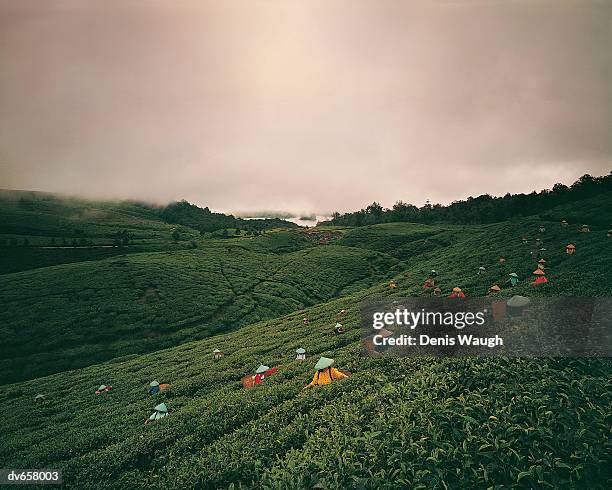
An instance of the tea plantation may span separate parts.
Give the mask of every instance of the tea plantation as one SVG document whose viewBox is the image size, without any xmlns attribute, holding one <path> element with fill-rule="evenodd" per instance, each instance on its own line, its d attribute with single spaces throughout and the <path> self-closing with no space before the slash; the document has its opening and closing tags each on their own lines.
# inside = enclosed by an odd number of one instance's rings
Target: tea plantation
<svg viewBox="0 0 612 490">
<path fill-rule="evenodd" d="M 226 248 L 211 242 L 206 248 L 187 251 L 134 253 L 114 258 L 55 266 L 0 276 L 0 294 L 6 307 L 0 313 L 0 333 L 4 341 L 1 349 L 0 366 L 4 374 L 3 382 L 37 376 L 91 364 L 119 356 L 143 353 L 229 330 L 264 319 L 279 316 L 335 297 L 342 293 L 370 285 L 401 270 L 401 261 L 377 252 L 338 246 L 311 248 L 286 254 L 253 252 L 237 247 Z"/>
<path fill-rule="evenodd" d="M 277 489 L 326 488 L 610 488 L 612 481 L 610 418 L 612 411 L 612 365 L 610 359 L 442 358 L 378 359 L 361 356 L 359 305 L 365 298 L 424 295 L 421 285 L 431 268 L 440 272 L 436 282 L 447 296 L 453 286 L 460 286 L 468 296 L 483 296 L 493 282 L 502 286 L 501 296 L 611 296 L 612 242 L 602 225 L 581 234 L 574 222 L 567 227 L 535 218 L 479 226 L 388 224 L 342 230 L 342 236 L 325 247 L 304 243 L 296 231 L 229 241 L 210 240 L 196 250 L 150 252 L 8 274 L 0 278 L 0 290 L 12 313 L 0 317 L 4 346 L 3 374 L 18 380 L 20 368 L 31 377 L 79 366 L 85 367 L 0 386 L 3 426 L 0 460 L 6 468 L 62 468 L 66 488 L 254 488 Z M 303 390 L 312 377 L 314 364 L 321 355 L 335 358 L 337 367 L 353 372 L 350 378 L 325 386 Z M 543 238 L 549 284 L 530 286 L 537 236 Z M 253 390 L 244 390 L 239 380 L 262 364 L 282 367 Z M 145 426 L 143 422 L 162 400 L 172 410 L 169 416 Z M 153 397 L 146 394 L 149 381 L 170 382 L 170 389 Z M 348 328 L 344 335 L 330 335 L 338 319 Z M 296 347 L 306 348 L 307 361 L 294 361 Z M 508 272 L 517 272 L 521 281 L 513 288 L 507 282 Z M 113 385 L 108 395 L 94 395 L 99 384 Z M 573 256 L 565 254 L 565 244 L 573 242 L 578 250 Z M 211 359 L 214 347 L 226 353 L 219 362 Z M 36 393 L 46 394 L 46 402 L 33 404 Z M 398 289 L 387 287 L 393 277 Z"/>
</svg>

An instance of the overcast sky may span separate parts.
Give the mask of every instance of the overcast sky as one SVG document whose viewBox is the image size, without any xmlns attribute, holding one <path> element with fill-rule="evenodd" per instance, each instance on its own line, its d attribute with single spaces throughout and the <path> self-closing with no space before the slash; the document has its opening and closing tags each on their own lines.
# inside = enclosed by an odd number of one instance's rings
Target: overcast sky
<svg viewBox="0 0 612 490">
<path fill-rule="evenodd" d="M 612 170 L 612 1 L 596 1 L 488 1 L 274 0 L 110 1 L 0 0 L 0 188 L 41 190 L 98 197 L 135 198 L 162 201 L 184 198 L 220 211 L 277 210 L 320 213 L 358 209 L 375 200 L 388 207 L 400 199 L 420 205 L 426 200 L 445 203 L 471 195 L 540 190 L 559 182 L 570 183 L 585 172 L 598 176 Z"/>
</svg>

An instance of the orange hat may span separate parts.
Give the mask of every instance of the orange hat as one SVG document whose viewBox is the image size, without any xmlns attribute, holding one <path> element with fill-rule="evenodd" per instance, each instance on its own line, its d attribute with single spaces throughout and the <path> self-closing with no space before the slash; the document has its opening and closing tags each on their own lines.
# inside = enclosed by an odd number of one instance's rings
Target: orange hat
<svg viewBox="0 0 612 490">
<path fill-rule="evenodd" d="M 455 287 L 451 290 L 456 293 L 462 292 L 461 288 L 457 287 Z"/>
<path fill-rule="evenodd" d="M 571 244 L 569 244 L 565 247 L 569 249 L 574 249 L 576 248 L 575 245 Z"/>
<path fill-rule="evenodd" d="M 501 291 L 501 289 L 498 285 L 494 285 L 489 288 L 492 291 Z"/>
<path fill-rule="evenodd" d="M 542 263 L 546 263 L 546 260 L 542 258 L 543 259 L 541 259 L 537 262 Z"/>
<path fill-rule="evenodd" d="M 532 274 L 539 275 L 545 275 L 545 272 L 544 271 L 540 269 L 536 269 Z"/>
</svg>

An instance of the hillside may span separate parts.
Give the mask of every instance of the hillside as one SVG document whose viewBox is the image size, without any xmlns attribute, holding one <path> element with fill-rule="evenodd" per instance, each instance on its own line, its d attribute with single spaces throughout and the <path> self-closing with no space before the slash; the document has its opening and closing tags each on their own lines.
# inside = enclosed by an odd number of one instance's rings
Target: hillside
<svg viewBox="0 0 612 490">
<path fill-rule="evenodd" d="M 587 206 L 581 204 L 592 199 L 597 201 L 606 200 L 608 207 L 612 206 L 612 172 L 607 175 L 596 177 L 586 174 L 581 177 L 569 187 L 563 184 L 557 183 L 552 188 L 526 194 L 507 194 L 497 197 L 486 194 L 453 202 L 448 205 L 426 203 L 420 207 L 399 200 L 388 210 L 376 202 L 360 210 L 343 214 L 333 212 L 332 219 L 322 224 L 324 226 L 362 226 L 393 222 L 407 222 L 431 224 L 477 224 L 494 223 L 502 221 L 539 215 L 540 217 L 551 216 L 561 207 L 571 211 L 571 219 L 604 227 L 610 227 L 609 212 L 602 215 L 595 212 Z"/>
<path fill-rule="evenodd" d="M 131 202 L 102 202 L 62 197 L 51 194 L 25 191 L 0 191 L 0 274 L 14 272 L 67 263 L 98 260 L 134 252 L 185 249 L 185 244 L 200 237 L 195 229 L 165 224 L 151 207 Z M 172 237 L 175 230 L 179 233 L 180 242 Z"/>
<path fill-rule="evenodd" d="M 220 213 L 213 213 L 207 207 L 201 208 L 183 200 L 169 204 L 160 210 L 160 215 L 166 222 L 171 223 L 184 225 L 203 232 L 213 232 L 217 230 L 228 229 L 244 228 L 252 230 L 263 230 L 277 228 L 298 228 L 296 224 L 288 221 L 276 218 L 262 219 L 245 219 L 237 218 L 232 215 L 227 215 Z"/>
<path fill-rule="evenodd" d="M 297 236 L 286 236 L 286 232 L 272 232 L 269 236 L 235 239 L 230 242 L 212 239 L 202 240 L 199 249 L 133 253 L 100 260 L 60 265 L 0 276 L 0 292 L 7 307 L 0 312 L 0 333 L 3 343 L 0 353 L 0 367 L 4 373 L 2 383 L 34 377 L 87 365 L 121 356 L 144 353 L 234 329 L 246 324 L 279 316 L 373 284 L 401 271 L 404 265 L 393 257 L 374 251 L 340 246 L 316 247 Z"/>
<path fill-rule="evenodd" d="M 453 286 L 460 285 L 468 296 L 483 296 L 493 281 L 503 286 L 502 295 L 611 296 L 612 241 L 601 228 L 579 234 L 575 222 L 564 228 L 557 221 L 545 222 L 546 232 L 538 233 L 541 220 L 537 217 L 487 225 L 433 226 L 392 223 L 342 230 L 343 236 L 330 245 L 271 255 L 288 260 L 278 287 L 294 282 L 301 295 L 323 286 L 314 306 L 232 331 L 140 356 L 134 356 L 0 387 L 0 402 L 6 411 L 0 457 L 6 466 L 63 468 L 68 488 L 143 488 L 147 487 L 252 488 L 361 488 L 554 487 L 609 488 L 612 479 L 608 415 L 612 412 L 611 360 L 607 359 L 508 359 L 504 358 L 414 359 L 374 359 L 360 356 L 359 303 L 366 298 L 423 295 L 421 284 L 431 268 L 439 271 L 438 283 L 446 295 Z M 338 366 L 354 373 L 349 379 L 304 391 L 320 354 L 335 358 Z M 344 285 L 344 268 L 370 269 L 359 253 L 375 254 L 391 275 L 371 286 L 363 279 Z M 244 247 L 219 261 L 233 287 L 241 287 L 245 268 L 232 257 L 251 257 L 259 242 L 244 239 Z M 530 256 L 538 236 L 545 242 L 549 284 L 537 287 L 527 284 L 536 263 Z M 261 364 L 282 365 L 280 371 L 252 390 L 243 390 L 239 379 Z M 167 255 L 181 266 L 167 275 L 204 268 L 207 249 Z M 146 276 L 161 267 L 147 254 L 129 255 L 129 268 Z M 5 275 L 5 292 L 34 286 L 33 272 Z M 174 411 L 164 419 L 144 427 L 142 422 L 162 399 Z M 145 393 L 151 379 L 172 384 L 170 390 L 153 398 Z M 329 334 L 339 318 L 350 330 L 338 337 Z M 305 347 L 309 359 L 302 363 L 293 360 L 296 347 Z M 94 389 L 102 383 L 114 386 L 108 396 L 95 396 Z M 505 279 L 510 271 L 518 272 L 521 282 L 511 289 Z M 217 346 L 227 354 L 221 361 L 213 362 L 210 352 Z M 569 241 L 577 245 L 577 253 L 569 257 L 563 250 Z M 35 393 L 46 393 L 46 403 L 32 404 Z M 386 286 L 392 275 L 399 286 L 393 291 Z M 246 282 L 246 289 L 262 272 L 254 272 Z M 346 262 L 326 271 L 342 255 Z M 500 255 L 508 259 L 503 267 L 497 262 Z M 486 266 L 487 272 L 478 276 L 478 266 Z M 304 314 L 311 320 L 307 327 L 302 324 Z M 260 254 L 249 266 L 264 260 Z M 178 287 L 170 284 L 164 296 Z"/>
<path fill-rule="evenodd" d="M 233 238 L 279 228 L 296 228 L 295 224 L 278 219 L 268 220 L 241 220 L 184 202 L 163 206 L 130 201 L 95 201 L 40 192 L 0 190 L 0 274 L 14 272 L 67 263 L 98 260 L 128 253 L 167 250 L 174 251 L 197 247 L 201 238 L 207 236 L 212 232 L 223 238 Z"/>
<path fill-rule="evenodd" d="M 501 280 L 504 288 L 509 271 L 527 279 L 535 266 L 528 253 L 537 248 L 534 241 L 541 223 L 546 223 L 545 244 L 558 247 L 547 253 L 552 283 L 539 289 L 544 294 L 552 294 L 558 286 L 564 294 L 583 295 L 585 283 L 602 295 L 610 294 L 612 287 L 608 279 L 611 268 L 612 243 L 601 229 L 589 234 L 579 233 L 575 224 L 563 229 L 558 222 L 544 222 L 536 217 L 498 224 L 482 225 L 430 225 L 402 223 L 381 224 L 333 232 L 340 236 L 324 246 L 300 233 L 289 231 L 273 231 L 261 236 L 226 239 L 200 239 L 198 248 L 143 252 L 136 251 L 116 257 L 38 269 L 0 276 L 0 291 L 9 307 L 0 312 L 0 332 L 5 339 L 0 354 L 0 366 L 4 371 L 3 384 L 92 364 L 117 357 L 144 353 L 235 329 L 247 324 L 276 317 L 362 289 L 405 272 L 398 280 L 399 286 L 416 285 L 412 290 L 402 289 L 403 294 L 420 294 L 420 279 L 431 269 L 441 270 L 440 280 L 459 285 L 470 295 L 484 295 L 490 285 Z M 569 258 L 564 252 L 564 240 L 576 243 L 580 253 Z M 524 281 L 512 290 L 518 294 L 529 293 L 529 286 Z M 588 203 L 590 210 L 606 201 L 601 197 Z M 488 264 L 486 274 L 476 275 L 479 266 Z M 501 255 L 507 259 L 503 268 L 495 263 Z M 570 267 L 568 271 L 558 274 L 559 267 Z M 524 236 L 530 239 L 525 246 L 520 239 Z M 419 272 L 410 272 L 417 265 Z"/>
</svg>

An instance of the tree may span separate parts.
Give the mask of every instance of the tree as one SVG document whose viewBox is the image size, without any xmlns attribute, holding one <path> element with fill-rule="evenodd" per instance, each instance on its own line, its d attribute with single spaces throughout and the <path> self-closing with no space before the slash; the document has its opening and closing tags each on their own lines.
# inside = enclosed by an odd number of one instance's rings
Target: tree
<svg viewBox="0 0 612 490">
<path fill-rule="evenodd" d="M 383 209 L 379 203 L 375 202 L 361 210 L 344 214 L 334 213 L 328 224 L 350 226 L 359 226 L 396 221 L 405 221 L 427 223 L 442 223 L 465 224 L 488 223 L 499 221 L 518 216 L 527 216 L 545 213 L 558 205 L 576 201 L 612 191 L 612 171 L 609 175 L 598 177 L 584 175 L 569 187 L 557 183 L 552 190 L 544 189 L 538 193 L 534 191 L 529 194 L 507 194 L 502 197 L 494 197 L 487 194 L 453 202 L 445 207 L 439 204 L 433 205 L 428 200 L 420 209 L 400 201 L 396 202 L 392 209 Z"/>
<path fill-rule="evenodd" d="M 369 214 L 376 216 L 380 216 L 383 212 L 383 208 L 379 203 L 375 202 L 371 203 L 368 207 L 367 205 L 366 211 L 368 215 Z"/>
</svg>

